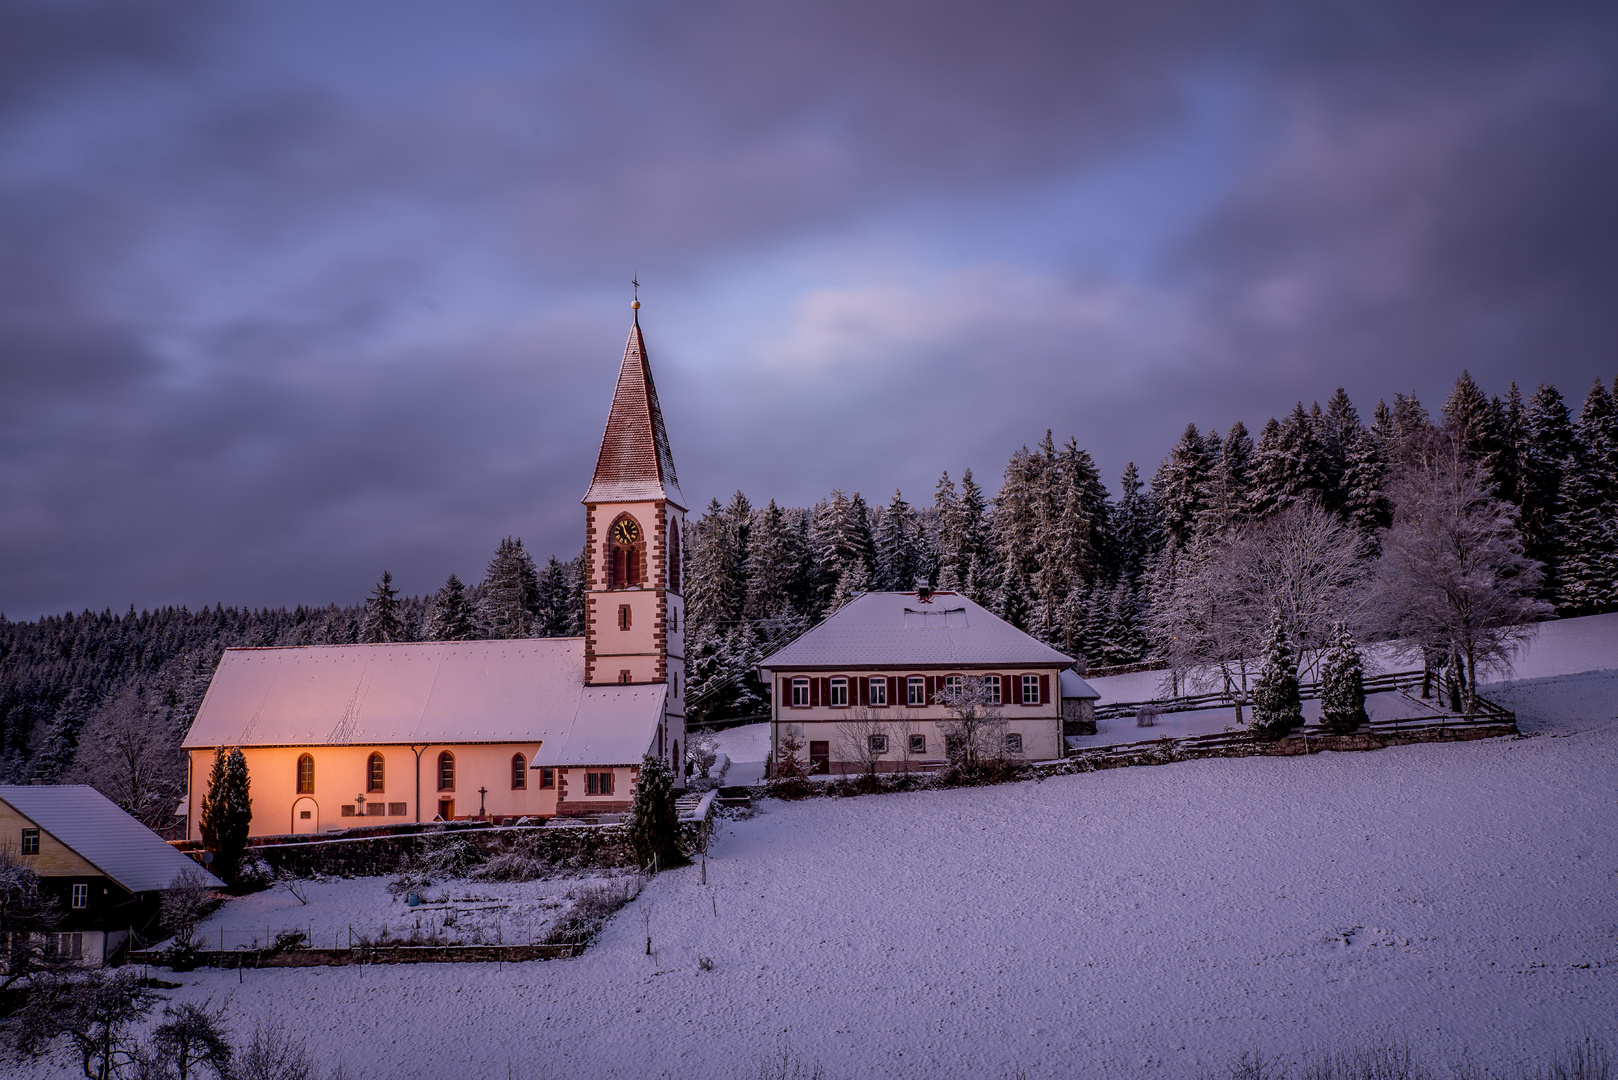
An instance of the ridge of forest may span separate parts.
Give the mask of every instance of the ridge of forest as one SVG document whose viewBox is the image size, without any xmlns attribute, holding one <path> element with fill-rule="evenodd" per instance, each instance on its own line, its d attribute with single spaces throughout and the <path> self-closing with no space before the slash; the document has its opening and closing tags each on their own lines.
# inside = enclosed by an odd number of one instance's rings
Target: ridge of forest
<svg viewBox="0 0 1618 1080">
<path fill-rule="evenodd" d="M 1618 384 L 1594 383 L 1576 417 L 1556 388 L 1544 383 L 1526 399 L 1513 382 L 1504 396 L 1488 396 L 1463 372 L 1435 421 L 1412 395 L 1378 403 L 1366 424 L 1341 388 L 1328 401 L 1267 421 L 1256 439 L 1240 421 L 1224 433 L 1188 426 L 1146 484 L 1132 462 L 1111 494 L 1086 450 L 1051 438 L 1014 452 L 992 497 L 967 470 L 957 482 L 944 472 L 928 505 L 912 505 L 898 491 L 883 505 L 837 490 L 810 507 L 755 506 L 741 491 L 686 524 L 688 722 L 757 715 L 767 710 L 767 689 L 755 680 L 758 660 L 865 589 L 911 589 L 920 581 L 956 590 L 1090 666 L 1158 661 L 1181 669 L 1250 655 L 1257 626 L 1239 627 L 1185 655 L 1186 626 L 1205 627 L 1208 611 L 1233 605 L 1209 592 L 1210 580 L 1284 521 L 1293 532 L 1303 520 L 1346 560 L 1345 583 L 1378 560 L 1396 515 L 1400 479 L 1428 438 L 1443 438 L 1475 474 L 1509 532 L 1520 582 L 1541 614 L 1576 615 L 1618 609 Z M 227 647 L 569 635 L 582 632 L 582 557 L 537 564 L 515 538 L 501 541 L 482 581 L 467 587 L 452 575 L 432 597 L 399 597 L 386 572 L 363 604 L 292 609 L 212 608 L 66 614 L 26 623 L 0 619 L 0 781 L 90 782 L 145 821 L 164 822 L 183 791 L 181 740 Z M 1321 627 L 1301 620 L 1289 631 L 1304 650 Z"/>
</svg>

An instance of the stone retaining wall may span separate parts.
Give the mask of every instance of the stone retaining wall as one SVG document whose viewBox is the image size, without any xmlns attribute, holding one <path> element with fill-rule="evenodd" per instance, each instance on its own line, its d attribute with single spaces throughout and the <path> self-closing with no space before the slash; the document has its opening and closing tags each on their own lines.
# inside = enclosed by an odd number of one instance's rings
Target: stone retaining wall
<svg viewBox="0 0 1618 1080">
<path fill-rule="evenodd" d="M 294 844 L 255 845 L 248 850 L 264 859 L 277 874 L 298 877 L 321 875 L 352 877 L 397 874 L 421 856 L 431 842 L 440 837 L 452 837 L 471 846 L 480 862 L 515 850 L 563 869 L 619 868 L 635 866 L 624 825 L 601 826 L 517 826 L 397 836 L 356 837 Z"/>
</svg>

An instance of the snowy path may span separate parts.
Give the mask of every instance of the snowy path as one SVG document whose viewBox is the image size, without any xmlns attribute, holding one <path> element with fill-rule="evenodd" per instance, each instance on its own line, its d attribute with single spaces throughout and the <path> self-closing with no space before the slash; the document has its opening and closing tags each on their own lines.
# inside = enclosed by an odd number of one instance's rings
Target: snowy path
<svg viewBox="0 0 1618 1080">
<path fill-rule="evenodd" d="M 828 1077 L 918 1077 L 1194 1076 L 1251 1046 L 1273 1053 L 1404 1036 L 1438 1065 L 1468 1049 L 1477 1061 L 1515 1060 L 1550 1050 L 1588 1029 L 1614 1036 L 1618 1004 L 1618 729 L 1618 673 L 1512 687 L 1539 737 L 1296 758 L 1240 758 L 1118 770 L 1001 787 L 778 804 L 720 831 L 703 888 L 696 867 L 661 875 L 581 959 L 538 963 L 280 971 L 188 973 L 180 998 L 226 1004 L 240 1029 L 273 1012 L 358 1077 L 502 1076 L 749 1077 L 785 1039 L 801 1059 L 825 1063 Z M 642 912 L 649 909 L 656 956 L 645 957 Z"/>
</svg>

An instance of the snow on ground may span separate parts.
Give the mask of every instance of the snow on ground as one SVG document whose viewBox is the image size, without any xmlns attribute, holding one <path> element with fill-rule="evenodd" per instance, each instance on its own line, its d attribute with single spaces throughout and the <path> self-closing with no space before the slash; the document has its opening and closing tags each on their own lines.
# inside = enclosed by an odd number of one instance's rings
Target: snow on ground
<svg viewBox="0 0 1618 1080">
<path fill-rule="evenodd" d="M 730 757 L 730 765 L 724 776 L 724 783 L 728 785 L 751 785 L 762 781 L 765 762 L 770 752 L 770 726 L 768 722 L 725 729 L 716 733 L 720 751 Z"/>
<path fill-rule="evenodd" d="M 308 903 L 302 902 L 286 884 L 230 901 L 197 928 L 208 948 L 260 947 L 283 932 L 302 931 L 315 947 L 344 947 L 364 941 L 412 941 L 428 944 L 528 944 L 542 941 L 556 920 L 567 911 L 579 888 L 606 875 L 581 876 L 526 882 L 445 881 L 420 890 L 421 904 L 413 907 L 387 893 L 388 876 L 314 880 L 293 883 Z"/>
<path fill-rule="evenodd" d="M 1540 623 L 1533 637 L 1515 651 L 1509 679 L 1533 679 L 1598 670 L 1618 669 L 1618 613 L 1613 613 Z M 1086 679 L 1102 695 L 1098 704 L 1144 701 L 1168 697 L 1171 693 L 1167 669 Z M 1365 649 L 1368 674 L 1421 668 L 1420 655 L 1393 645 L 1372 645 Z M 1193 688 L 1192 693 L 1207 693 L 1219 688 L 1211 685 Z M 1501 673 L 1489 673 L 1490 679 L 1501 679 Z"/>
<path fill-rule="evenodd" d="M 246 971 L 185 973 L 175 999 L 221 1004 L 240 1031 L 273 1014 L 307 1037 L 328 1067 L 341 1057 L 351 1076 L 751 1077 L 783 1045 L 830 1077 L 1191 1077 L 1222 1068 L 1247 1047 L 1282 1054 L 1403 1037 L 1438 1066 L 1467 1052 L 1475 1062 L 1524 1063 L 1587 1031 L 1618 1037 L 1618 727 L 1612 675 L 1514 684 L 1511 701 L 1540 736 L 1293 758 L 1250 757 L 1115 770 L 994 787 L 763 804 L 757 816 L 728 822 L 715 838 L 703 887 L 697 866 L 660 874 L 582 958 L 525 963 Z M 656 954 L 645 956 L 647 918 Z"/>
<path fill-rule="evenodd" d="M 1151 727 L 1139 727 L 1133 716 L 1098 720 L 1096 735 L 1075 737 L 1068 741 L 1077 750 L 1102 746 L 1126 744 L 1164 738 L 1182 738 L 1248 730 L 1246 726 L 1236 724 L 1234 709 L 1228 705 L 1215 708 L 1163 713 Z M 1444 715 L 1444 710 L 1433 701 L 1425 702 L 1401 692 L 1381 692 L 1366 695 L 1366 711 L 1372 721 L 1431 719 Z M 1321 702 L 1317 699 L 1303 701 L 1305 725 L 1320 725 Z M 1244 711 L 1244 721 L 1251 721 L 1251 709 Z"/>
</svg>

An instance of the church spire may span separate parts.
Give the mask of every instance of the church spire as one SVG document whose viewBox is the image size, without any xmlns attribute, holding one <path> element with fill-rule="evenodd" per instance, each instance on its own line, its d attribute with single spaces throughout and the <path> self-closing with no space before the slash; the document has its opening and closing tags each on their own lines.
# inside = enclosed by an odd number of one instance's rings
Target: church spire
<svg viewBox="0 0 1618 1080">
<path fill-rule="evenodd" d="M 666 499 L 684 511 L 684 505 L 638 319 L 638 281 L 636 298 L 631 305 L 634 314 L 608 419 L 592 481 L 582 503 L 603 503 Z"/>
</svg>

